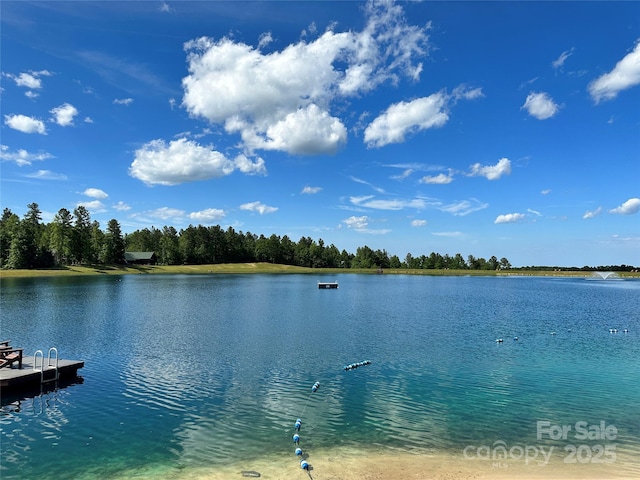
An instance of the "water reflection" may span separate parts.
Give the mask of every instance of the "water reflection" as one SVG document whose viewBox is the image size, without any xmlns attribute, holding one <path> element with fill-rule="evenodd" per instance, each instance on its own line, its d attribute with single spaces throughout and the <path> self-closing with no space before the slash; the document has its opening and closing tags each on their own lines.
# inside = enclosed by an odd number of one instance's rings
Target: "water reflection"
<svg viewBox="0 0 640 480">
<path fill-rule="evenodd" d="M 341 275 L 339 291 L 318 291 L 315 278 L 304 276 L 125 276 L 118 282 L 103 278 L 64 282 L 34 281 L 2 288 L 3 335 L 22 345 L 56 345 L 64 356 L 85 359 L 84 384 L 69 389 L 61 401 L 44 403 L 43 414 L 35 415 L 38 405 L 24 403 L 2 410 L 3 478 L 34 477 L 73 471 L 78 477 L 90 473 L 104 477 L 154 464 L 172 466 L 221 464 L 253 456 L 292 454 L 293 421 L 303 418 L 302 439 L 311 456 L 314 448 L 356 445 L 415 451 L 458 451 L 470 442 L 503 440 L 512 444 L 534 436 L 536 419 L 553 418 L 568 422 L 597 418 L 616 423 L 626 443 L 622 448 L 640 444 L 640 375 L 635 367 L 640 356 L 640 320 L 636 314 L 640 282 L 607 282 L 621 287 L 600 288 L 601 282 L 567 279 L 451 278 Z M 628 335 L 609 335 L 611 318 L 625 319 Z M 369 366 L 345 372 L 342 365 L 370 358 Z M 311 395 L 313 382 L 321 382 L 319 391 Z"/>
</svg>

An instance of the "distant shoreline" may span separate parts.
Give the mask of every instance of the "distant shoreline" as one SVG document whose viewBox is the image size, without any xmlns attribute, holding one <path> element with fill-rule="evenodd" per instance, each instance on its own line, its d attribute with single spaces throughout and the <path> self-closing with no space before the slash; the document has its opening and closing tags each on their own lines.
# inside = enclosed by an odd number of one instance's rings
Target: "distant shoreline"
<svg viewBox="0 0 640 480">
<path fill-rule="evenodd" d="M 126 266 L 120 265 L 112 266 L 104 265 L 82 266 L 71 266 L 48 269 L 30 269 L 0 270 L 0 278 L 16 278 L 70 276 L 108 275 L 153 274 L 190 274 L 194 275 L 207 274 L 307 274 L 318 275 L 355 274 L 378 274 L 377 269 L 310 268 L 286 265 L 263 263 L 240 263 L 236 264 L 186 265 L 134 265 Z M 459 270 L 415 269 L 384 269 L 382 274 L 401 275 L 449 276 L 540 276 L 563 277 L 592 277 L 594 272 L 582 271 L 528 270 Z M 617 276 L 623 278 L 640 278 L 640 272 L 616 272 Z"/>
</svg>

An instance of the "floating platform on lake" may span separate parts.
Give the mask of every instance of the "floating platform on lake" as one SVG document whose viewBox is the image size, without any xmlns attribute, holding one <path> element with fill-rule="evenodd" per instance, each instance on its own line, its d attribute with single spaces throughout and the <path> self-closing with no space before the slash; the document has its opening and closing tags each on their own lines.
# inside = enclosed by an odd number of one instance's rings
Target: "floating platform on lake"
<svg viewBox="0 0 640 480">
<path fill-rule="evenodd" d="M 318 288 L 321 289 L 337 289 L 338 287 L 338 282 L 318 282 Z"/>
<path fill-rule="evenodd" d="M 42 357 L 38 357 L 38 364 L 34 363 L 36 357 L 30 356 L 23 357 L 22 368 L 0 368 L 0 387 L 2 394 L 13 393 L 20 390 L 25 390 L 60 380 L 69 380 L 77 377 L 77 370 L 84 367 L 84 361 L 61 359 L 57 360 L 57 366 L 54 358 L 49 363 L 46 358 L 41 365 Z"/>
</svg>

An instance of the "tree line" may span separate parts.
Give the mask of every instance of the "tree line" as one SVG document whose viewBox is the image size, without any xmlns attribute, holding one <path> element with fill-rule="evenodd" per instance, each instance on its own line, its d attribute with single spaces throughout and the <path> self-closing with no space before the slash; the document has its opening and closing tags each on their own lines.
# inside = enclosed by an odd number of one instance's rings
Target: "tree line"
<svg viewBox="0 0 640 480">
<path fill-rule="evenodd" d="M 72 211 L 62 207 L 49 224 L 42 223 L 42 215 L 37 203 L 31 203 L 22 219 L 5 207 L 0 222 L 0 267 L 6 269 L 29 269 L 88 264 L 125 264 L 125 251 L 155 252 L 159 263 L 168 265 L 264 262 L 315 268 L 383 268 L 482 270 L 511 269 L 508 259 L 493 256 L 489 260 L 471 255 L 465 259 L 459 252 L 453 256 L 433 252 L 428 255 L 414 256 L 409 252 L 402 261 L 397 255 L 390 255 L 384 250 L 374 250 L 366 246 L 358 247 L 355 254 L 339 249 L 333 244 L 327 246 L 322 239 L 316 240 L 303 236 L 296 243 L 286 235 L 281 237 L 274 234 L 268 237 L 247 232 L 237 231 L 230 227 L 225 230 L 219 226 L 191 225 L 178 231 L 171 226 L 145 228 L 123 235 L 119 221 L 110 219 L 104 232 L 98 221 L 92 220 L 85 206 L 79 206 Z"/>
</svg>

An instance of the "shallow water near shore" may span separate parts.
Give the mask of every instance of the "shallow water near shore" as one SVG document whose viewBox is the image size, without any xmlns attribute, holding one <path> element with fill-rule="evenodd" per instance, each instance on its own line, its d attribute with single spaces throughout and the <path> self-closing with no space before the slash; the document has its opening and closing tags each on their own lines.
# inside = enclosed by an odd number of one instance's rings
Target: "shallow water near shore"
<svg viewBox="0 0 640 480">
<path fill-rule="evenodd" d="M 477 464 L 496 474 L 522 464 L 519 452 L 554 448 L 554 465 L 639 476 L 640 438 L 640 320 L 638 312 L 639 280 L 588 280 L 577 278 L 423 277 L 396 275 L 340 275 L 314 278 L 306 275 L 117 276 L 2 279 L 2 336 L 29 353 L 56 345 L 61 357 L 85 360 L 81 383 L 31 398 L 3 398 L 0 418 L 2 459 L 1 478 L 57 477 L 62 478 L 217 478 L 217 474 L 241 477 L 242 470 L 260 472 L 266 478 L 291 478 L 289 472 L 301 472 L 292 441 L 295 419 L 302 418 L 300 446 L 315 478 L 347 478 L 360 459 L 373 465 L 386 454 L 414 459 L 451 458 L 472 472 Z M 338 290 L 318 290 L 316 281 L 340 281 Z M 346 372 L 342 366 L 365 360 L 372 363 Z M 321 382 L 317 393 L 310 392 L 315 381 Z"/>
</svg>

